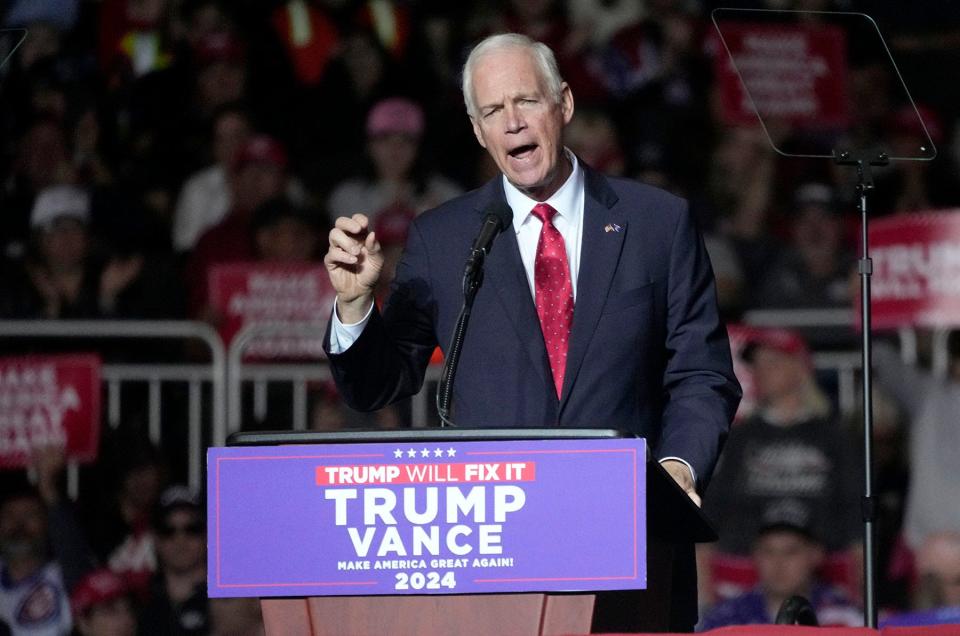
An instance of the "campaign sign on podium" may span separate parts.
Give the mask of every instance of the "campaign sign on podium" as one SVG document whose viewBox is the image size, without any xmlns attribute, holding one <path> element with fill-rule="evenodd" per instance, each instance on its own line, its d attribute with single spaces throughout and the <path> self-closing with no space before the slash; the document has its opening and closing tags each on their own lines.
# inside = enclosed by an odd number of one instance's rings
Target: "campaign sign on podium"
<svg viewBox="0 0 960 636">
<path fill-rule="evenodd" d="M 214 448 L 208 451 L 208 592 L 211 597 L 239 597 L 495 593 L 642 589 L 646 587 L 645 482 L 646 447 L 642 439 L 399 442 Z"/>
</svg>

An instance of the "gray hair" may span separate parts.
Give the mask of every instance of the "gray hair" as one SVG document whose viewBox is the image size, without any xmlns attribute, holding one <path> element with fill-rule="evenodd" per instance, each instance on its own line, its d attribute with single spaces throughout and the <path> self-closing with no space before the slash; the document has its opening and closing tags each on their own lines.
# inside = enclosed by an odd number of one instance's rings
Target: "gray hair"
<svg viewBox="0 0 960 636">
<path fill-rule="evenodd" d="M 488 53 L 511 48 L 526 50 L 530 52 L 547 87 L 548 93 L 559 104 L 562 98 L 562 80 L 554 54 L 548 46 L 525 35 L 514 33 L 503 33 L 489 36 L 476 45 L 471 51 L 463 67 L 462 74 L 462 90 L 468 115 L 474 119 L 478 114 L 472 85 L 474 68 L 481 57 Z"/>
</svg>

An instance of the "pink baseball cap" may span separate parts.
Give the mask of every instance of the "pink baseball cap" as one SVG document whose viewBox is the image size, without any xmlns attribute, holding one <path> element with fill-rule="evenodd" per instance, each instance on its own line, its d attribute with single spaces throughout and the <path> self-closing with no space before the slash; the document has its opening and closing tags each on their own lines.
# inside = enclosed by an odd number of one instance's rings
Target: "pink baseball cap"
<svg viewBox="0 0 960 636">
<path fill-rule="evenodd" d="M 422 109 L 414 102 L 405 98 L 395 97 L 380 101 L 369 112 L 366 125 L 367 136 L 375 136 L 395 133 L 406 134 L 417 137 L 422 135 L 424 127 L 424 117 Z"/>
</svg>

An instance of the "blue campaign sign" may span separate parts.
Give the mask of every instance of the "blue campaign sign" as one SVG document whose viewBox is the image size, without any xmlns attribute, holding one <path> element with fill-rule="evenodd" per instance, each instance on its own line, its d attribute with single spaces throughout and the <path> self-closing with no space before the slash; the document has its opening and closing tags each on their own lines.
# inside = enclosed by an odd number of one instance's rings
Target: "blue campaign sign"
<svg viewBox="0 0 960 636">
<path fill-rule="evenodd" d="M 210 597 L 492 593 L 640 589 L 646 586 L 645 444 L 642 439 L 360 443 L 209 449 L 208 454 L 209 561 L 208 590 Z"/>
</svg>

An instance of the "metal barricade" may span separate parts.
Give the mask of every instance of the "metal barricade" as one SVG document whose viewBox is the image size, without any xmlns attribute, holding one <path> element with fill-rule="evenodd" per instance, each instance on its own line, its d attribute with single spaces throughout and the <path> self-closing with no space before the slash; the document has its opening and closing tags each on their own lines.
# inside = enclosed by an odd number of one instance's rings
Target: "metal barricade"
<svg viewBox="0 0 960 636">
<path fill-rule="evenodd" d="M 278 335 L 322 338 L 325 324 L 255 323 L 245 326 L 225 349 L 219 334 L 207 323 L 187 321 L 126 321 L 19 320 L 0 322 L 0 338 L 196 339 L 204 343 L 210 354 L 210 364 L 138 364 L 108 363 L 103 366 L 102 373 L 107 395 L 106 422 L 115 429 L 121 423 L 121 387 L 137 382 L 147 384 L 147 421 L 149 436 L 155 444 L 162 439 L 161 415 L 163 411 L 162 386 L 178 382 L 187 384 L 187 451 L 188 483 L 196 489 L 202 485 L 204 458 L 203 385 L 208 382 L 211 387 L 209 442 L 216 446 L 225 445 L 229 433 L 240 430 L 242 421 L 242 392 L 244 383 L 252 383 L 253 413 L 261 421 L 267 412 L 267 384 L 273 382 L 291 383 L 293 429 L 308 429 L 308 391 L 310 383 L 331 380 L 330 370 L 324 360 L 292 363 L 244 363 L 243 357 L 250 344 L 259 338 Z M 853 313 L 848 310 L 760 310 L 746 313 L 744 322 L 751 325 L 803 328 L 850 328 Z M 817 370 L 837 373 L 838 405 L 842 414 L 852 413 L 858 406 L 856 379 L 859 369 L 859 351 L 814 352 L 813 361 Z M 426 424 L 431 410 L 432 389 L 439 378 L 440 368 L 431 366 L 427 371 L 424 387 L 412 400 L 412 420 L 418 427 Z M 943 374 L 947 365 L 946 339 L 950 331 L 940 330 L 933 333 L 934 371 Z M 900 331 L 901 351 L 909 362 L 916 357 L 916 337 L 911 329 Z M 78 490 L 78 470 L 74 464 L 68 468 L 68 489 L 73 496 Z"/>
<path fill-rule="evenodd" d="M 0 338 L 10 338 L 157 339 L 191 339 L 203 342 L 209 350 L 211 362 L 202 364 L 103 364 L 102 378 L 107 390 L 106 422 L 114 429 L 120 425 L 122 384 L 144 381 L 148 388 L 148 432 L 152 443 L 159 444 L 163 436 L 161 425 L 162 408 L 161 387 L 163 383 L 184 382 L 188 386 L 187 449 L 188 484 L 198 490 L 202 482 L 204 459 L 202 409 L 202 384 L 210 382 L 212 395 L 210 431 L 213 443 L 222 445 L 226 438 L 225 350 L 217 332 L 207 323 L 186 321 L 35 320 L 0 321 Z M 75 498 L 79 488 L 78 466 L 71 464 L 67 472 L 68 493 Z"/>
<path fill-rule="evenodd" d="M 266 414 L 266 382 L 289 381 L 293 387 L 293 429 L 304 430 L 308 427 L 307 418 L 308 401 L 307 396 L 307 384 L 312 381 L 326 381 L 331 379 L 330 370 L 325 360 L 297 363 L 257 363 L 245 364 L 243 358 L 248 346 L 259 338 L 281 335 L 322 338 L 326 323 L 289 323 L 255 322 L 244 326 L 231 341 L 227 353 L 227 390 L 228 434 L 240 430 L 242 425 L 242 391 L 244 382 L 253 382 L 253 410 L 258 420 L 262 420 Z M 412 420 L 415 426 L 423 426 L 427 419 L 430 407 L 431 389 L 439 379 L 440 369 L 432 366 L 427 369 L 423 388 L 412 400 Z"/>
</svg>

